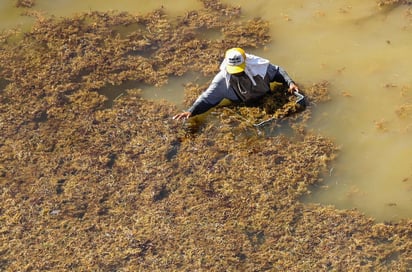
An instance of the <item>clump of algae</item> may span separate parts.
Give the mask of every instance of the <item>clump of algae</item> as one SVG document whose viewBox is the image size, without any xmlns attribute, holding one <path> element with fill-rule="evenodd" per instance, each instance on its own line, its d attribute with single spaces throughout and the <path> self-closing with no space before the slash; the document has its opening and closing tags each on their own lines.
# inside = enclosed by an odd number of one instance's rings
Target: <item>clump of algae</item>
<svg viewBox="0 0 412 272">
<path fill-rule="evenodd" d="M 222 107 L 212 122 L 206 122 L 196 134 L 188 134 L 184 127 L 170 118 L 176 111 L 176 107 L 166 102 L 149 101 L 142 98 L 138 89 L 130 89 L 109 108 L 105 104 L 107 98 L 99 93 L 100 88 L 132 81 L 153 85 L 166 85 L 168 77 L 194 70 L 209 75 L 216 72 L 224 50 L 230 46 L 265 45 L 270 39 L 265 33 L 268 23 L 259 19 L 245 22 L 240 20 L 240 9 L 204 0 L 204 9 L 187 13 L 184 17 L 171 20 L 161 9 L 143 16 L 114 12 L 91 12 L 68 18 L 49 18 L 33 11 L 38 23 L 18 42 L 12 42 L 6 34 L 0 49 L 0 76 L 2 89 L 0 93 L 0 253 L 0 269 L 6 271 L 216 271 L 252 271 L 387 270 L 406 271 L 411 265 L 411 221 L 379 224 L 357 212 L 299 203 L 299 197 L 307 192 L 309 185 L 320 181 L 321 174 L 336 155 L 337 149 L 330 140 L 309 132 L 302 133 L 298 141 L 281 135 L 270 137 L 245 133 L 246 127 L 240 122 L 230 123 Z M 303 90 L 311 102 L 321 101 L 327 97 L 327 83 L 318 83 Z M 280 104 L 267 110 L 257 107 L 230 108 L 239 112 L 250 110 L 261 118 L 261 114 L 274 114 L 285 106 Z M 223 39 L 207 40 L 200 35 L 205 29 L 221 30 Z M 187 90 L 196 92 L 199 88 L 192 83 Z M 297 115 L 310 114 L 310 107 Z"/>
<path fill-rule="evenodd" d="M 33 0 L 18 0 L 16 4 L 16 7 L 20 7 L 29 8 L 33 7 L 35 5 L 35 1 Z"/>
<path fill-rule="evenodd" d="M 396 5 L 408 5 L 412 4 L 412 1 L 410 0 L 379 0 L 377 1 L 378 5 L 379 6 Z"/>
</svg>

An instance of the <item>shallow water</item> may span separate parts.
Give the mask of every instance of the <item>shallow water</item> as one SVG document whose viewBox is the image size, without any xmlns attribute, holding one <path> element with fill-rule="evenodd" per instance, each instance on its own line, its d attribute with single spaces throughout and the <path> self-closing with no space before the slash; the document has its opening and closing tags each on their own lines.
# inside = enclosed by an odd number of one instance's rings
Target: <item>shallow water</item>
<svg viewBox="0 0 412 272">
<path fill-rule="evenodd" d="M 412 17 L 410 7 L 404 6 L 393 9 L 379 9 L 375 1 L 338 0 L 328 1 L 280 0 L 268 5 L 271 1 L 258 0 L 252 1 L 224 1 L 242 6 L 245 18 L 261 17 L 270 21 L 273 42 L 264 49 L 252 52 L 270 59 L 273 63 L 283 66 L 296 81 L 304 86 L 323 80 L 329 80 L 332 100 L 328 103 L 316 105 L 309 128 L 334 139 L 341 148 L 338 158 L 325 175 L 325 183 L 312 190 L 312 194 L 303 200 L 335 205 L 340 208 L 356 208 L 381 221 L 412 217 L 412 79 L 410 75 L 412 54 L 409 49 L 412 41 Z M 197 1 L 139 1 L 121 0 L 115 1 L 103 0 L 59 0 L 55 1 L 37 0 L 35 8 L 59 16 L 67 16 L 77 12 L 93 10 L 124 10 L 133 13 L 144 13 L 163 6 L 171 16 L 183 15 L 186 10 L 196 9 L 202 5 Z M 183 99 L 183 83 L 193 79 L 189 75 L 179 79 L 170 79 L 170 84 L 161 88 L 152 87 L 145 90 L 145 96 L 151 98 L 164 98 L 179 104 Z M 28 26 L 32 19 L 20 16 L 22 10 L 14 7 L 12 1 L 1 1 L 0 6 L 0 27 L 4 29 L 20 25 Z"/>
</svg>

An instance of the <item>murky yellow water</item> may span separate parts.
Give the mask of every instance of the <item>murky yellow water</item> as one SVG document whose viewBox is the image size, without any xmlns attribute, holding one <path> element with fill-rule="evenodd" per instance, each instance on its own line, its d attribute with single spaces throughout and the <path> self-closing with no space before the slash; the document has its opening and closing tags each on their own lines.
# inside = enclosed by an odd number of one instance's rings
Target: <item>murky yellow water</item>
<svg viewBox="0 0 412 272">
<path fill-rule="evenodd" d="M 253 52 L 271 59 L 273 63 L 283 66 L 296 81 L 304 86 L 325 79 L 331 83 L 331 102 L 316 106 L 310 128 L 335 139 L 341 150 L 338 160 L 331 167 L 322 188 L 314 188 L 312 194 L 304 200 L 336 205 L 340 208 L 356 208 L 380 220 L 388 220 L 412 217 L 412 86 L 411 67 L 412 21 L 411 8 L 407 6 L 379 9 L 374 0 L 281 0 L 275 1 L 259 0 L 251 1 L 223 1 L 242 6 L 245 18 L 260 17 L 270 21 L 273 41 L 267 48 Z M 122 0 L 37 0 L 35 8 L 59 16 L 66 16 L 77 12 L 93 10 L 122 10 L 134 13 L 144 13 L 163 6 L 171 16 L 183 15 L 186 10 L 196 9 L 202 5 L 198 1 Z M 0 1 L 0 28 L 9 28 L 19 25 L 28 25 L 32 19 L 20 16 L 23 9 L 15 9 L 13 1 Z M 151 88 L 146 96 L 165 98 L 180 104 L 183 99 L 182 83 L 191 79 L 187 76 L 182 79 L 172 79 L 170 85 L 160 88 Z"/>
</svg>

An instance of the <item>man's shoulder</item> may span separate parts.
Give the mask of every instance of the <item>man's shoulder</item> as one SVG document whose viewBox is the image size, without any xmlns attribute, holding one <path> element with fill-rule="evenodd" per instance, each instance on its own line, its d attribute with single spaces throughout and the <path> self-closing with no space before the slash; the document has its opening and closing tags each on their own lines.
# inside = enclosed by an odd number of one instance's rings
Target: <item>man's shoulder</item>
<svg viewBox="0 0 412 272">
<path fill-rule="evenodd" d="M 226 76 L 227 73 L 225 71 L 221 70 L 220 70 L 215 76 L 213 80 L 214 81 L 221 81 L 225 80 Z"/>
</svg>

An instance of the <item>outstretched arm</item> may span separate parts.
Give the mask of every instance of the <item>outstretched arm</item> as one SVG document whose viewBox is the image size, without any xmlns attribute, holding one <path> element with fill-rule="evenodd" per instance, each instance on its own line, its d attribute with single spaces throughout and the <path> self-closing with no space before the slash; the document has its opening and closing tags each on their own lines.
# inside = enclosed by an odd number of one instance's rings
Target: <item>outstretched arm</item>
<svg viewBox="0 0 412 272">
<path fill-rule="evenodd" d="M 270 82 L 278 82 L 287 85 L 289 88 L 289 92 L 293 93 L 294 91 L 298 91 L 298 87 L 288 74 L 282 67 L 270 64 L 268 68 L 268 71 Z"/>
<path fill-rule="evenodd" d="M 182 119 L 186 119 L 205 112 L 207 111 L 221 102 L 223 98 L 227 97 L 228 90 L 227 89 L 225 78 L 218 74 L 214 79 L 205 92 L 204 92 L 198 97 L 194 103 L 188 110 L 178 114 L 172 118 L 178 120 Z"/>
</svg>

